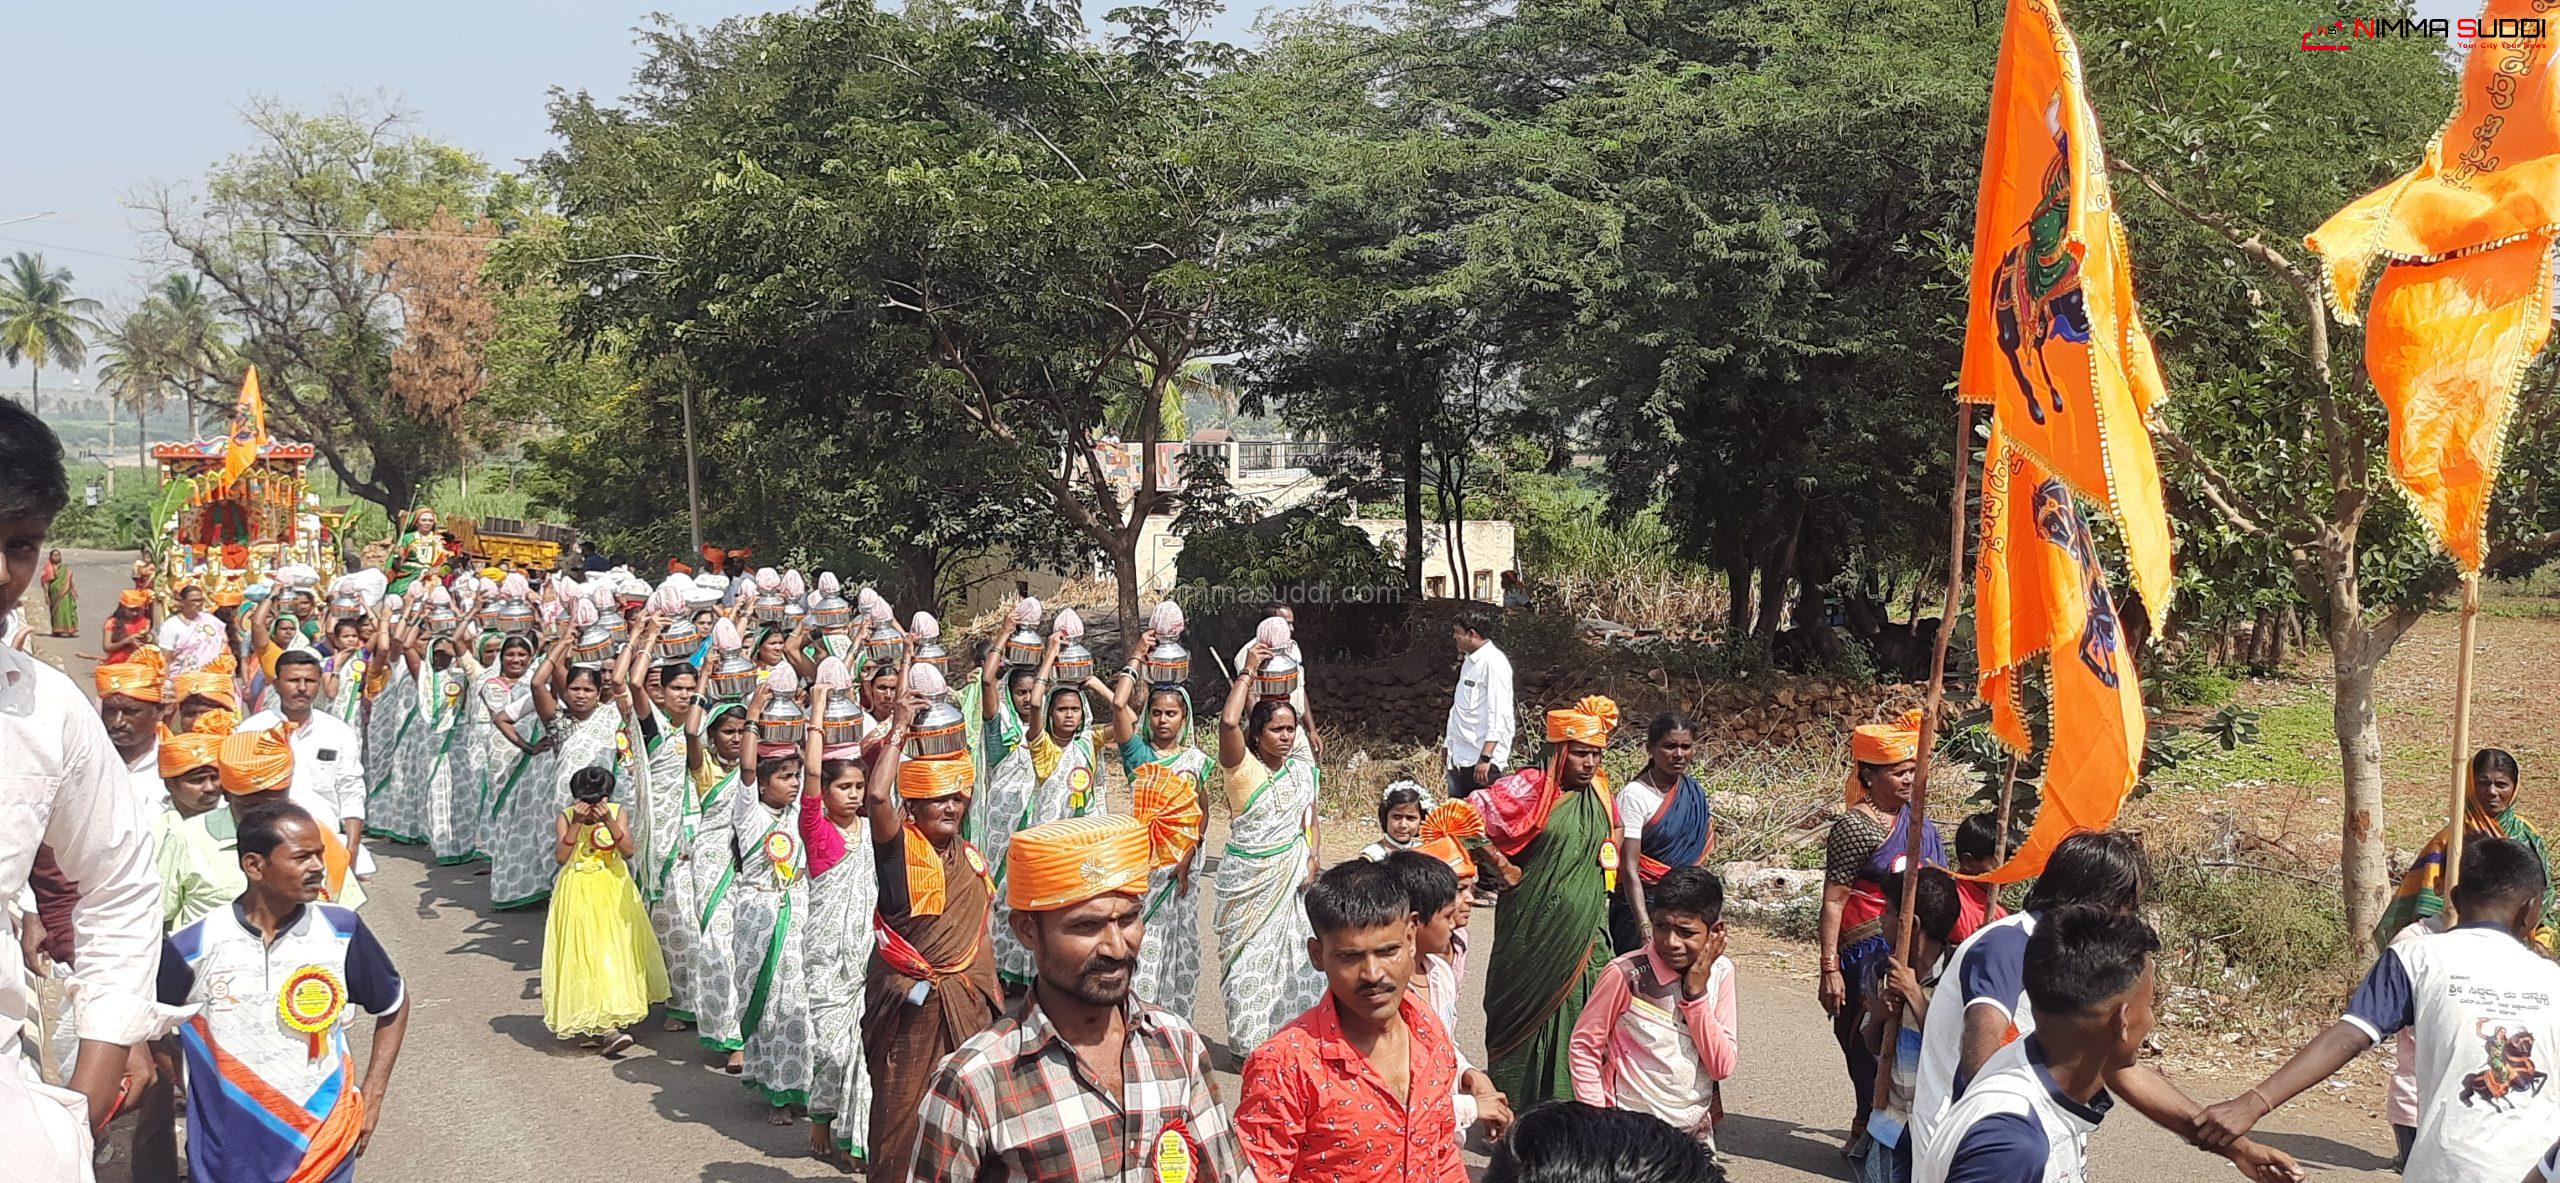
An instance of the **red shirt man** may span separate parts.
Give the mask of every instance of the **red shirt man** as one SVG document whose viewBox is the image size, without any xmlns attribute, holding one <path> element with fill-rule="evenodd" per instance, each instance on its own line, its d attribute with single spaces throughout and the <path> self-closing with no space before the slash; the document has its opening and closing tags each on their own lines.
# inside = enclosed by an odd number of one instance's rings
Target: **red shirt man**
<svg viewBox="0 0 2560 1183">
<path fill-rule="evenodd" d="M 1410 897 L 1398 879 L 1382 865 L 1361 860 L 1338 865 L 1321 875 L 1305 901 L 1315 935 L 1310 953 L 1328 978 L 1328 996 L 1265 1041 L 1247 1058 L 1235 1125 L 1260 1183 L 1466 1183 L 1452 1098 L 1459 1068 L 1452 1038 L 1425 1002 L 1406 990 L 1415 958 Z"/>
</svg>

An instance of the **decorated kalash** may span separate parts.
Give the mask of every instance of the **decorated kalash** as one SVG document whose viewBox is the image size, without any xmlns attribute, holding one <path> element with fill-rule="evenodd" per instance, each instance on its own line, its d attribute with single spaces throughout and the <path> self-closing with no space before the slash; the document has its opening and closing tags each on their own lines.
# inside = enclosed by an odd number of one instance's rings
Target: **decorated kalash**
<svg viewBox="0 0 2560 1183">
<path fill-rule="evenodd" d="M 308 482 L 307 469 L 316 452 L 310 444 L 273 440 L 266 431 L 255 369 L 244 380 L 231 431 L 226 438 L 156 444 L 151 451 L 160 473 L 161 494 L 153 519 L 163 525 L 153 558 L 159 589 L 165 596 L 192 579 L 209 583 L 217 597 L 241 590 L 283 568 L 307 568 L 325 579 L 339 569 L 334 537 Z"/>
</svg>

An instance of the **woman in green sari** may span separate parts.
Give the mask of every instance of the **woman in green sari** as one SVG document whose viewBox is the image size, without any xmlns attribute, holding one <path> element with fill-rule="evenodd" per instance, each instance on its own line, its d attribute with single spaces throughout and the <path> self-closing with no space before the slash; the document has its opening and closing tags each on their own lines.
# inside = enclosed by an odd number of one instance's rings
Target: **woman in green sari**
<svg viewBox="0 0 2560 1183">
<path fill-rule="evenodd" d="M 1617 871 L 1616 820 L 1601 760 L 1619 712 L 1611 699 L 1594 696 L 1546 714 L 1547 764 L 1505 776 L 1468 800 L 1484 817 L 1488 842 L 1507 862 L 1497 864 L 1496 884 L 1505 896 L 1504 922 L 1496 927 L 1485 999 L 1491 1078 L 1514 1107 L 1574 1097 L 1568 1046 L 1574 1026 L 1611 952 L 1608 909 Z"/>
<path fill-rule="evenodd" d="M 2500 748 L 2479 749 L 2470 764 L 2470 795 L 2467 803 L 2466 840 L 2493 837 L 2511 838 L 2525 845 L 2550 869 L 2546 845 L 2536 829 L 2514 809 L 2520 786 L 2520 767 L 2513 756 Z M 2377 946 L 2387 948 L 2405 927 L 2445 912 L 2443 884 L 2446 850 L 2450 837 L 2449 825 L 2430 840 L 2401 878 L 2374 933 Z M 2554 893 L 2547 885 L 2543 925 L 2534 933 L 2534 943 L 2547 955 L 2555 952 Z"/>
<path fill-rule="evenodd" d="M 61 551 L 56 549 L 50 552 L 42 572 L 41 579 L 49 609 L 51 635 L 55 637 L 70 637 L 78 635 L 78 607 L 72 572 Z"/>
</svg>

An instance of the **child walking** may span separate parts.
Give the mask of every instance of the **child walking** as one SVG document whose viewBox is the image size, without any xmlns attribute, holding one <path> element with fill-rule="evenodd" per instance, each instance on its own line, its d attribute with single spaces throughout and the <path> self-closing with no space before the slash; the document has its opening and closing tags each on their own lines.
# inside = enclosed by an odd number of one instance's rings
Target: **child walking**
<svg viewBox="0 0 2560 1183">
<path fill-rule="evenodd" d="M 1965 905 L 1964 885 L 1941 867 L 1922 867 L 1915 891 L 1910 955 L 1900 961 L 1890 956 L 1873 958 L 1864 966 L 1866 1013 L 1861 1019 L 1860 1034 L 1882 1069 L 1876 1101 L 1867 1128 L 1851 1152 L 1857 1183 L 1909 1183 L 1915 1149 L 1908 1125 L 1917 1080 L 1930 993 L 1947 967 Z M 1882 883 L 1887 907 L 1882 920 L 1886 934 L 1897 932 L 1901 924 L 1902 872 L 1889 872 Z"/>
<path fill-rule="evenodd" d="M 1603 971 L 1571 1036 L 1569 1055 L 1576 1100 L 1592 1105 L 1629 1109 L 1652 1114 L 1712 1147 L 1718 1083 L 1732 1074 L 1737 1058 L 1737 990 L 1732 963 L 1723 956 L 1727 940 L 1721 883 L 1710 871 L 1693 866 L 1670 869 L 1646 894 L 1653 931 L 1645 947 L 1613 960 Z"/>
<path fill-rule="evenodd" d="M 645 1018 L 651 1006 L 669 997 L 665 963 L 626 861 L 638 853 L 621 808 L 609 801 L 616 779 L 605 767 L 578 768 L 569 781 L 573 803 L 556 817 L 554 857 L 559 866 L 546 923 L 541 975 L 545 1023 L 556 1036 L 602 1040 L 602 1054 L 611 1057 L 627 1051 L 634 1039 L 622 1029 Z"/>
</svg>

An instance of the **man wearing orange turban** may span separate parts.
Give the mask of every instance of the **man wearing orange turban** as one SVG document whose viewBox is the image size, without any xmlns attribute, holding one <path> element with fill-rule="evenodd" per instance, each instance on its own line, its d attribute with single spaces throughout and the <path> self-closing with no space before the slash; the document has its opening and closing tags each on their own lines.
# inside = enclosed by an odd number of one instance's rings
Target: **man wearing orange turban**
<svg viewBox="0 0 2560 1183">
<path fill-rule="evenodd" d="M 125 765 L 136 803 L 146 821 L 167 807 L 167 797 L 158 768 L 156 749 L 169 695 L 162 656 L 158 649 L 144 645 L 128 661 L 99 665 L 94 672 L 101 720 Z"/>
<path fill-rule="evenodd" d="M 1854 1098 L 1852 1143 L 1868 1118 L 1878 1062 L 1868 1051 L 1858 1025 L 1864 1013 L 1863 970 L 1870 960 L 1885 953 L 1890 939 L 1882 927 L 1887 876 L 1904 868 L 1914 847 L 1913 821 L 1905 807 L 1913 779 L 1923 717 L 1914 709 L 1894 719 L 1855 727 L 1850 744 L 1854 764 L 1845 783 L 1845 809 L 1832 823 L 1826 845 L 1825 886 L 1821 914 L 1819 1000 L 1834 1017 L 1834 1033 L 1846 1063 Z M 1945 851 L 1939 831 L 1925 817 L 1917 819 L 1917 843 L 1922 865 L 1945 865 Z"/>
<path fill-rule="evenodd" d="M 226 803 L 220 763 L 221 749 L 237 724 L 237 715 L 218 709 L 198 718 L 194 731 L 161 734 L 157 768 L 168 789 L 171 808 L 161 814 L 155 832 L 164 924 L 173 931 L 191 924 L 209 912 L 236 899 L 246 887 L 236 852 L 237 819 Z"/>
<path fill-rule="evenodd" d="M 296 763 L 286 725 L 279 725 L 251 731 L 239 731 L 225 737 L 217 757 L 221 787 L 234 799 L 229 803 L 234 810 L 245 810 L 271 802 L 287 801 L 294 782 Z M 327 872 L 326 887 L 329 901 L 351 908 L 358 907 L 365 896 L 359 882 L 348 874 L 351 858 L 345 840 L 325 823 L 320 826 Z"/>
<path fill-rule="evenodd" d="M 1602 758 L 1620 713 L 1612 699 L 1593 695 L 1545 714 L 1546 763 L 1507 775 L 1468 799 L 1484 816 L 1493 885 L 1511 896 L 1491 951 L 1486 1001 L 1489 1075 L 1516 1110 L 1573 1096 L 1568 1047 L 1574 1023 L 1600 972 L 1611 959 L 1608 911 L 1618 869 L 1617 820 Z"/>
<path fill-rule="evenodd" d="M 877 955 L 869 960 L 865 978 L 864 1054 L 872 1086 L 866 1146 L 879 1174 L 903 1170 L 915 1147 L 925 1071 L 993 1022 L 1002 1002 L 989 929 L 992 893 L 987 861 L 962 835 L 974 781 L 974 764 L 966 749 L 943 756 L 902 759 L 914 712 L 896 710 L 879 758 L 869 766 L 872 839 L 876 847 L 900 842 L 905 857 L 876 859 L 880 882 L 876 911 Z M 891 783 L 904 809 L 887 808 Z"/>
<path fill-rule="evenodd" d="M 1182 1018 L 1138 1000 L 1131 988 L 1143 930 L 1142 905 L 1151 859 L 1148 829 L 1128 817 L 1096 815 L 1050 822 L 1020 831 L 1010 841 L 1006 890 L 1013 931 L 1034 954 L 1038 975 L 1024 1004 L 970 1039 L 931 1072 L 920 1111 L 921 1135 L 903 1176 L 924 1183 L 967 1183 L 986 1170 L 1028 1183 L 1147 1178 L 1239 1183 L 1253 1175 L 1211 1080 L 1207 1044 Z M 1096 1089 L 1075 1063 L 1096 1055 L 1118 1059 L 1126 1075 L 1118 1096 Z M 1066 1054 L 1044 1052 L 1054 1041 Z"/>
<path fill-rule="evenodd" d="M 236 661 L 226 652 L 216 656 L 206 668 L 176 675 L 172 681 L 175 701 L 173 728 L 181 732 L 192 730 L 195 720 L 208 711 L 219 709 L 238 713 L 241 705 L 235 675 Z"/>
</svg>

